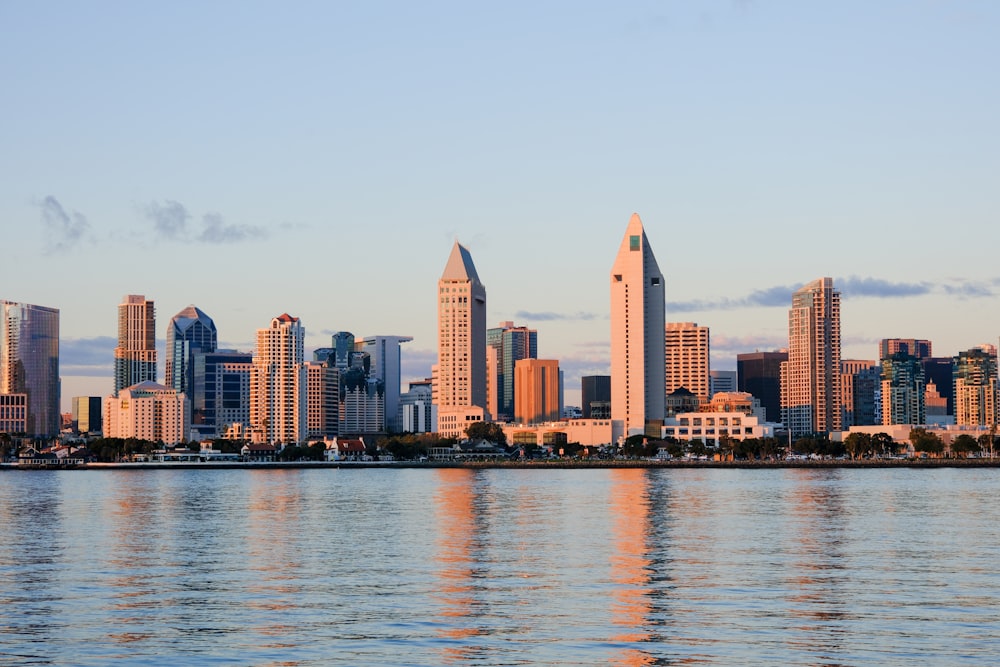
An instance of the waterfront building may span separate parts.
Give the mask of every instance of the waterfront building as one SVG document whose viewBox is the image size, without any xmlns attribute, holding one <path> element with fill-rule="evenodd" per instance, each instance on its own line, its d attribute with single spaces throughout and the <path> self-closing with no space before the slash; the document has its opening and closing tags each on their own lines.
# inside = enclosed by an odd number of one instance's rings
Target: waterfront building
<svg viewBox="0 0 1000 667">
<path fill-rule="evenodd" d="M 424 380 L 410 382 L 408 391 L 401 395 L 398 422 L 403 433 L 428 433 L 434 431 L 435 423 L 432 394 L 432 380 L 429 378 Z"/>
<path fill-rule="evenodd" d="M 878 362 L 871 360 L 845 360 L 841 359 L 840 387 L 842 428 L 846 429 L 854 425 L 867 425 L 881 423 L 882 416 L 876 400 L 881 390 L 881 370 Z"/>
<path fill-rule="evenodd" d="M 370 377 L 382 381 L 384 396 L 385 431 L 398 433 L 401 429 L 398 418 L 401 390 L 401 344 L 413 341 L 411 336 L 379 335 L 364 338 L 357 342 L 358 349 L 369 355 L 371 362 Z"/>
<path fill-rule="evenodd" d="M 834 287 L 832 278 L 824 277 L 808 283 L 793 294 L 789 317 L 789 357 L 782 367 L 782 421 L 794 436 L 840 430 L 842 421 L 840 394 L 841 355 L 840 294 Z"/>
<path fill-rule="evenodd" d="M 257 346 L 252 363 L 250 419 L 252 442 L 272 444 L 297 444 L 307 436 L 307 379 L 304 363 L 304 346 L 305 330 L 300 320 L 285 313 L 272 319 L 269 328 L 257 329 Z"/>
<path fill-rule="evenodd" d="M 511 421 L 515 416 L 516 396 L 515 367 L 517 362 L 523 359 L 537 359 L 537 331 L 523 326 L 515 326 L 512 321 L 504 321 L 497 327 L 487 329 L 487 343 L 490 362 L 488 384 L 495 388 L 495 412 L 490 412 L 494 421 Z"/>
<path fill-rule="evenodd" d="M 209 351 L 195 350 L 192 356 L 192 392 L 190 396 L 192 439 L 199 440 L 223 437 L 234 424 L 239 424 L 241 430 L 246 430 L 250 423 L 251 388 L 253 369 L 253 353 L 231 350 L 219 350 Z"/>
<path fill-rule="evenodd" d="M 511 422 L 502 424 L 502 429 L 509 444 L 516 445 L 535 445 L 551 449 L 554 454 L 559 455 L 559 446 L 568 443 L 574 443 L 588 447 L 612 445 L 612 421 L 608 419 L 584 419 L 580 418 L 533 424 Z"/>
<path fill-rule="evenodd" d="M 898 353 L 908 354 L 915 357 L 919 360 L 932 358 L 932 344 L 930 340 L 918 339 L 890 338 L 888 339 L 882 339 L 879 344 L 879 359 L 887 359 Z"/>
<path fill-rule="evenodd" d="M 5 402 L 10 415 L 10 423 L 24 427 L 20 430 L 8 429 L 4 431 L 44 437 L 58 435 L 61 424 L 60 407 L 59 332 L 60 314 L 58 309 L 4 300 L 0 300 L 0 395 L 14 396 L 23 394 L 25 398 L 8 398 Z M 22 403 L 24 407 L 22 421 Z"/>
<path fill-rule="evenodd" d="M 339 435 L 340 410 L 340 370 L 334 365 L 331 357 L 327 355 L 326 360 L 305 362 L 307 381 L 307 437 L 311 439 L 316 438 L 331 438 Z"/>
<path fill-rule="evenodd" d="M 558 361 L 527 358 L 516 361 L 514 369 L 514 392 L 516 397 L 515 415 L 517 423 L 530 424 L 560 420 L 561 415 L 561 395 L 559 378 L 560 374 Z"/>
<path fill-rule="evenodd" d="M 789 359 L 787 350 L 737 354 L 737 391 L 750 393 L 760 401 L 765 411 L 765 419 L 770 422 L 781 422 L 781 405 L 780 374 L 781 364 Z"/>
<path fill-rule="evenodd" d="M 0 433 L 18 434 L 27 432 L 28 396 L 24 393 L 0 393 Z"/>
<path fill-rule="evenodd" d="M 693 412 L 697 411 L 701 408 L 702 402 L 699 397 L 685 388 L 681 387 L 665 397 L 665 416 L 670 417 L 685 412 Z"/>
<path fill-rule="evenodd" d="M 904 351 L 892 353 L 889 357 L 881 359 L 881 382 L 880 386 L 881 412 L 881 425 L 909 424 L 922 424 L 926 423 L 925 402 L 925 382 L 922 365 L 919 358 Z"/>
<path fill-rule="evenodd" d="M 438 360 L 434 374 L 435 382 L 434 395 L 437 407 L 437 433 L 443 437 L 465 438 L 465 428 L 478 421 L 490 421 L 487 409 L 486 318 L 486 289 L 479 277 L 469 251 L 456 241 L 438 285 Z"/>
<path fill-rule="evenodd" d="M 83 434 L 92 433 L 102 433 L 103 402 L 101 397 L 77 396 L 71 399 L 71 427 L 74 432 Z"/>
<path fill-rule="evenodd" d="M 954 358 L 953 377 L 955 408 L 955 424 L 960 426 L 975 425 L 997 425 L 997 356 L 996 347 L 991 345 L 983 345 L 960 353 Z"/>
<path fill-rule="evenodd" d="M 694 412 L 680 413 L 669 418 L 664 422 L 663 437 L 689 442 L 696 440 L 700 440 L 710 447 L 719 447 L 723 438 L 742 441 L 751 438 L 767 438 L 774 437 L 774 424 L 764 422 L 759 414 L 747 414 L 742 411 L 714 411 L 710 412 Z"/>
<path fill-rule="evenodd" d="M 709 374 L 709 397 L 713 396 L 718 393 L 737 392 L 737 372 L 733 370 L 711 370 Z"/>
<path fill-rule="evenodd" d="M 157 377 L 157 354 L 155 346 L 155 303 L 141 295 L 126 295 L 118 307 L 118 342 L 114 352 L 114 395 L 118 396 L 121 389 L 148 381 L 156 383 Z"/>
<path fill-rule="evenodd" d="M 664 280 L 638 214 L 633 214 L 628 224 L 610 274 L 612 420 L 614 424 L 616 442 L 632 434 L 660 435 L 665 409 L 665 290 Z"/>
<path fill-rule="evenodd" d="M 611 376 L 606 375 L 581 376 L 581 419 L 611 419 Z"/>
<path fill-rule="evenodd" d="M 172 445 L 188 441 L 189 430 L 188 402 L 186 397 L 175 389 L 150 381 L 145 381 L 120 390 L 118 397 L 110 396 L 105 399 L 103 420 L 105 437 L 127 439 L 132 438 Z"/>
<path fill-rule="evenodd" d="M 212 353 L 217 349 L 217 331 L 213 320 L 202 311 L 191 304 L 175 315 L 169 323 L 166 336 L 165 385 L 172 387 L 192 398 L 194 392 L 193 384 L 194 378 L 193 357 L 196 352 Z"/>
<path fill-rule="evenodd" d="M 710 344 L 709 327 L 692 322 L 667 322 L 665 328 L 665 396 L 682 387 L 687 389 L 706 402 L 711 395 L 710 380 Z"/>
</svg>

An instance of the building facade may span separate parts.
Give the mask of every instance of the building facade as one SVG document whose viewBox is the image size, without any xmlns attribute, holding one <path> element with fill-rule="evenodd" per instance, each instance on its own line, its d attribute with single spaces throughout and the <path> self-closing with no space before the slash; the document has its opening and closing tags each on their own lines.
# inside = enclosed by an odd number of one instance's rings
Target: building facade
<svg viewBox="0 0 1000 667">
<path fill-rule="evenodd" d="M 667 322 L 665 329 L 665 394 L 669 394 L 682 387 L 690 391 L 706 402 L 711 397 L 710 376 L 710 341 L 709 328 L 693 322 Z"/>
<path fill-rule="evenodd" d="M 253 371 L 253 355 L 248 352 L 239 352 L 235 350 L 217 350 L 210 352 L 196 350 L 192 356 L 192 392 L 190 396 L 192 437 L 199 440 L 222 437 L 235 424 L 239 424 L 241 431 L 246 432 L 250 424 L 251 382 Z"/>
<path fill-rule="evenodd" d="M 17 423 L 24 430 L 6 430 L 33 436 L 56 436 L 60 430 L 59 320 L 60 316 L 58 309 L 3 300 L 0 304 L 2 319 L 0 323 L 0 395 L 24 395 L 23 424 L 18 418 Z M 15 413 L 20 414 L 21 399 L 8 399 L 8 406 Z"/>
<path fill-rule="evenodd" d="M 77 396 L 72 398 L 71 407 L 71 421 L 73 430 L 77 433 L 101 433 L 103 429 L 102 423 L 103 411 L 102 397 Z"/>
<path fill-rule="evenodd" d="M 217 349 L 217 331 L 213 320 L 199 309 L 192 305 L 176 314 L 169 323 L 166 336 L 165 385 L 172 387 L 190 397 L 194 394 L 193 386 L 194 378 L 193 358 L 196 352 L 212 353 Z"/>
<path fill-rule="evenodd" d="M 410 382 L 408 391 L 401 395 L 398 423 L 401 425 L 402 433 L 428 433 L 434 430 L 436 421 L 434 414 L 432 394 L 432 382 L 429 378 L 424 380 Z"/>
<path fill-rule="evenodd" d="M 840 394 L 841 354 L 840 294 L 834 287 L 832 278 L 824 277 L 809 283 L 794 293 L 789 314 L 789 360 L 783 365 L 782 382 L 782 421 L 794 436 L 835 431 L 840 431 L 842 418 Z"/>
<path fill-rule="evenodd" d="M 558 361 L 528 358 L 517 360 L 514 368 L 515 380 L 515 421 L 522 424 L 531 424 L 558 421 L 561 416 L 560 383 L 559 379 L 560 375 Z"/>
<path fill-rule="evenodd" d="M 926 423 L 925 400 L 925 392 L 926 388 L 923 367 L 919 358 L 904 351 L 898 351 L 881 360 L 880 407 L 882 425 L 913 424 L 922 424 Z"/>
<path fill-rule="evenodd" d="M 272 319 L 270 327 L 257 330 L 257 348 L 253 358 L 250 413 L 251 437 L 254 443 L 275 444 L 297 444 L 305 439 L 307 432 L 307 381 L 304 363 L 304 344 L 305 330 L 300 320 L 285 313 Z"/>
<path fill-rule="evenodd" d="M 607 420 L 611 418 L 611 377 L 607 375 L 581 376 L 581 413 L 582 419 L 598 419 Z"/>
<path fill-rule="evenodd" d="M 515 418 L 516 393 L 515 370 L 516 363 L 523 359 L 537 359 L 537 331 L 523 326 L 515 326 L 512 321 L 504 321 L 498 327 L 487 329 L 487 346 L 495 355 L 490 355 L 491 362 L 489 369 L 491 376 L 488 383 L 495 387 L 496 412 L 490 414 L 495 421 L 509 421 Z"/>
<path fill-rule="evenodd" d="M 456 241 L 438 285 L 438 360 L 434 375 L 436 382 L 434 393 L 437 407 L 437 432 L 443 437 L 465 437 L 465 429 L 477 421 L 488 421 L 487 401 L 486 324 L 486 290 L 478 275 L 470 253 Z"/>
<path fill-rule="evenodd" d="M 610 274 L 611 340 L 611 393 L 613 430 L 616 442 L 632 434 L 650 434 L 655 437 L 661 431 L 665 410 L 665 289 L 664 280 L 638 214 L 633 214 L 628 224 Z"/>
<path fill-rule="evenodd" d="M 157 382 L 157 355 L 155 345 L 155 303 L 141 295 L 126 295 L 118 307 L 118 342 L 114 352 L 114 395 L 117 396 L 120 390 L 143 382 Z"/>
<path fill-rule="evenodd" d="M 777 423 L 781 421 L 781 365 L 789 359 L 787 350 L 737 354 L 737 391 L 750 393 L 759 400 L 765 411 L 765 419 L 770 422 Z"/>
<path fill-rule="evenodd" d="M 171 445 L 188 441 L 189 423 L 187 408 L 188 402 L 184 395 L 172 388 L 151 381 L 147 381 L 119 390 L 119 396 L 106 397 L 103 420 L 105 438 L 132 438 Z"/>
<path fill-rule="evenodd" d="M 840 379 L 841 417 L 842 428 L 846 429 L 856 425 L 867 425 L 881 423 L 881 409 L 877 400 L 881 390 L 881 367 L 877 361 L 869 360 L 842 359 Z"/>
<path fill-rule="evenodd" d="M 384 409 L 385 421 L 384 430 L 395 433 L 402 430 L 398 420 L 402 375 L 401 344 L 413 341 L 413 337 L 389 335 L 380 335 L 363 338 L 357 345 L 358 349 L 368 354 L 371 361 L 370 376 L 382 383 L 384 395 Z"/>
<path fill-rule="evenodd" d="M 888 338 L 890 339 L 882 339 L 879 344 L 879 359 L 887 359 L 896 354 L 901 353 L 913 356 L 920 360 L 932 358 L 932 342 L 928 340 L 920 339 Z"/>
<path fill-rule="evenodd" d="M 997 357 L 996 346 L 984 345 L 960 353 L 954 358 L 953 375 L 953 388 L 955 407 L 955 424 L 959 426 L 991 426 L 997 424 Z"/>
</svg>

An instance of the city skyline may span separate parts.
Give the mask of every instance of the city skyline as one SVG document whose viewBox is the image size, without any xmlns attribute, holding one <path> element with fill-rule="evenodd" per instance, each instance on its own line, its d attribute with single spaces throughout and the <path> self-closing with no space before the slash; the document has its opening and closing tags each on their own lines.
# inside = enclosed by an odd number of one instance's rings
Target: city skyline
<svg viewBox="0 0 1000 667">
<path fill-rule="evenodd" d="M 622 223 L 636 210 L 657 246 L 666 286 L 666 319 L 710 326 L 713 368 L 734 369 L 736 353 L 783 348 L 790 293 L 816 276 L 832 276 L 842 295 L 843 358 L 873 359 L 882 337 L 932 339 L 938 356 L 951 356 L 1000 336 L 995 238 L 1000 137 L 993 128 L 1000 100 L 988 82 L 999 55 L 1000 6 L 970 3 L 800 5 L 726 1 L 681 5 L 466 6 L 452 2 L 425 7 L 312 6 L 307 9 L 175 5 L 124 7 L 113 13 L 64 4 L 56 15 L 33 4 L 4 6 L 0 58 L 12 64 L 0 80 L 8 100 L 0 117 L 13 132 L 0 165 L 0 214 L 12 252 L 0 269 L 6 299 L 60 308 L 63 410 L 70 396 L 110 393 L 114 308 L 124 294 L 146 294 L 161 309 L 156 335 L 161 356 L 167 317 L 194 303 L 217 322 L 221 348 L 251 350 L 259 323 L 286 311 L 303 318 L 309 350 L 326 345 L 332 331 L 408 335 L 402 381 L 420 378 L 437 356 L 433 291 L 442 249 L 461 237 L 491 292 L 487 325 L 509 320 L 539 331 L 539 357 L 560 360 L 571 405 L 581 375 L 606 374 L 610 367 L 606 274 Z M 275 264 L 297 267 L 276 280 Z"/>
</svg>

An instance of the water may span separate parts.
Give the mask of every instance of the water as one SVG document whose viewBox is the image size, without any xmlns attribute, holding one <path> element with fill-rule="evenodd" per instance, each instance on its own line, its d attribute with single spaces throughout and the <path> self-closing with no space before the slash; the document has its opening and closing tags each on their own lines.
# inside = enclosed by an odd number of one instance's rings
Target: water
<svg viewBox="0 0 1000 667">
<path fill-rule="evenodd" d="M 562 470 L 358 469 L 354 470 L 196 470 L 1 472 L 0 481 L 0 664 L 127 665 L 748 665 L 980 665 L 1000 662 L 1000 469 L 761 470 L 699 469 Z"/>
</svg>

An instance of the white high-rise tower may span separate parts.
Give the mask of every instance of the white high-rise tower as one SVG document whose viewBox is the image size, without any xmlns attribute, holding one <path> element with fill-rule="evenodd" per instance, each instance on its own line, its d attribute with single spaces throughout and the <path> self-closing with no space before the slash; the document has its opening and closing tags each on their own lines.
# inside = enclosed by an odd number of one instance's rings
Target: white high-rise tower
<svg viewBox="0 0 1000 667">
<path fill-rule="evenodd" d="M 253 442 L 292 444 L 302 441 L 307 436 L 307 372 L 304 363 L 304 345 L 305 331 L 299 319 L 285 313 L 272 319 L 269 328 L 257 329 L 257 349 L 252 361 L 250 421 Z"/>
<path fill-rule="evenodd" d="M 649 432 L 658 438 L 665 412 L 665 291 L 664 281 L 638 215 L 632 214 L 611 272 L 611 411 L 614 439 Z"/>
<path fill-rule="evenodd" d="M 470 254 L 466 248 L 455 242 L 447 264 L 438 284 L 438 363 L 436 367 L 434 392 L 437 408 L 437 432 L 443 437 L 465 437 L 465 428 L 477 421 L 488 421 L 486 381 L 486 291 L 478 276 Z"/>
</svg>

